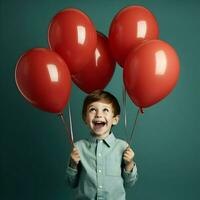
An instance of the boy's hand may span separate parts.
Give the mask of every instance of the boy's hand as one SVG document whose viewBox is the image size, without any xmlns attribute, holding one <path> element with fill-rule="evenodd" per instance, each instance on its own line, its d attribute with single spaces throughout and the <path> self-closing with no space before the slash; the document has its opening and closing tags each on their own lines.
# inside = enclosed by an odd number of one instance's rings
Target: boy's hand
<svg viewBox="0 0 200 200">
<path fill-rule="evenodd" d="M 78 163 L 79 165 L 80 159 L 80 155 L 78 149 L 74 146 L 70 155 L 70 159 L 71 157 L 70 162 L 70 167 L 75 168 L 77 168 Z"/>
<path fill-rule="evenodd" d="M 130 172 L 133 168 L 134 167 L 134 163 L 133 159 L 135 155 L 133 151 L 130 147 L 129 145 L 124 152 L 123 154 L 123 158 L 125 165 L 125 170 Z"/>
</svg>

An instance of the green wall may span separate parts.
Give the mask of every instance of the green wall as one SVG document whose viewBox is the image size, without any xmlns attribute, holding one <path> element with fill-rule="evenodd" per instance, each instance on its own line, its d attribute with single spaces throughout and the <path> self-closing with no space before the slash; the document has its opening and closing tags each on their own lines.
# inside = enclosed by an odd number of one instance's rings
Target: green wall
<svg viewBox="0 0 200 200">
<path fill-rule="evenodd" d="M 139 200 L 200 200 L 200 158 L 199 154 L 200 146 L 200 124 L 199 117 L 200 93 L 199 89 L 200 81 L 200 67 L 199 63 L 200 53 L 200 1 L 190 0 L 177 1 L 173 0 L 148 0 L 144 1 L 116 0 L 73 0 L 12 0 L 0 0 L 0 42 L 1 46 L 0 63 L 0 125 L 0 200 L 60 200 L 73 199 L 73 192 L 64 183 L 65 170 L 70 148 L 63 125 L 56 115 L 40 111 L 33 107 L 21 96 L 16 87 L 14 77 L 15 65 L 20 55 L 27 50 L 34 47 L 47 47 L 47 31 L 49 23 L 53 16 L 62 9 L 72 7 L 80 9 L 89 15 L 98 30 L 107 35 L 113 17 L 123 7 L 137 4 L 145 6 L 153 12 L 159 22 L 160 32 L 160 38 L 170 43 L 177 51 L 180 57 L 181 69 L 179 82 L 171 94 L 161 102 L 145 110 L 145 114 L 140 116 L 132 146 L 135 151 L 139 174 L 139 179 L 134 188 L 128 190 L 128 200 L 134 199 Z M 88 136 L 87 130 L 81 119 L 81 106 L 85 94 L 73 85 L 71 96 L 71 102 L 74 126 L 75 140 Z M 122 105 L 121 89 L 122 85 L 122 70 L 118 65 L 113 78 L 106 89 L 116 95 Z M 137 110 L 129 98 L 127 103 L 129 132 Z M 125 138 L 123 124 L 123 119 L 114 133 L 119 137 Z"/>
</svg>

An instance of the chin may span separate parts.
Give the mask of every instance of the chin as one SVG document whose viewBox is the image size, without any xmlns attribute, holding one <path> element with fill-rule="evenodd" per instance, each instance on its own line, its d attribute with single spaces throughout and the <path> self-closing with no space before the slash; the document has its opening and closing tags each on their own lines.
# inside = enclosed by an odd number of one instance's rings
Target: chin
<svg viewBox="0 0 200 200">
<path fill-rule="evenodd" d="M 106 134 L 105 133 L 101 133 L 93 131 L 94 135 L 98 136 L 102 136 Z"/>
<path fill-rule="evenodd" d="M 93 130 L 93 134 L 96 136 L 104 136 L 108 133 L 106 132 L 100 132 Z"/>
</svg>

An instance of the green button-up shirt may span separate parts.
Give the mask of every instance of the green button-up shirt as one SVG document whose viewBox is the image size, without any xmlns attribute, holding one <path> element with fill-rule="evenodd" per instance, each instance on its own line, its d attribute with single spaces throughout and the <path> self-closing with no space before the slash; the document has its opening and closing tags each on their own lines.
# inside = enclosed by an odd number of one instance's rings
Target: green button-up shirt
<svg viewBox="0 0 200 200">
<path fill-rule="evenodd" d="M 75 146 L 78 148 L 80 156 L 80 162 L 78 168 L 74 169 L 68 166 L 66 172 L 66 177 L 68 184 L 72 187 L 77 189 L 75 199 L 80 200 L 125 200 L 125 187 L 133 186 L 137 178 L 137 169 L 136 164 L 131 172 L 125 172 L 124 166 L 122 158 L 124 150 L 127 148 L 128 144 L 124 141 L 115 137 L 112 132 L 108 137 L 102 140 L 96 138 L 92 136 L 87 140 L 81 140 L 75 143 Z"/>
</svg>

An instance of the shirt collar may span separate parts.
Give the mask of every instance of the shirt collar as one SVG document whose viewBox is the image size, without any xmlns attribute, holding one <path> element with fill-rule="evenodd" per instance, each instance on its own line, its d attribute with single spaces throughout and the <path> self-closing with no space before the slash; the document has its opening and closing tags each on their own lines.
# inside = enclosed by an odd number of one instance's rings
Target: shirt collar
<svg viewBox="0 0 200 200">
<path fill-rule="evenodd" d="M 112 145 L 116 138 L 115 137 L 113 133 L 112 132 L 104 139 L 102 139 L 107 146 L 110 147 Z M 91 135 L 89 139 L 91 141 L 89 142 L 96 143 L 97 141 L 98 140 L 102 140 L 98 138 L 92 135 Z"/>
</svg>

